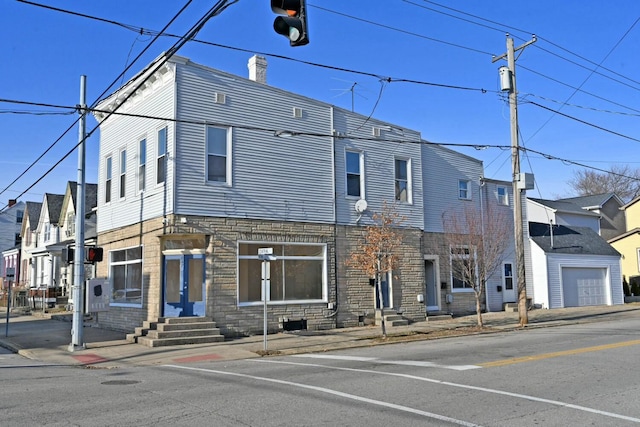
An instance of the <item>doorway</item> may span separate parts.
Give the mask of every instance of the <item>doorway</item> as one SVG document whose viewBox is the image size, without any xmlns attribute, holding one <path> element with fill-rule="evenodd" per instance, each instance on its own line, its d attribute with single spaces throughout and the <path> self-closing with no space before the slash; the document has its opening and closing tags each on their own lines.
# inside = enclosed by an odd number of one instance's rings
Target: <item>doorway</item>
<svg viewBox="0 0 640 427">
<path fill-rule="evenodd" d="M 205 316 L 204 285 L 204 255 L 198 255 L 190 254 L 188 255 L 166 255 L 164 259 L 164 284 L 163 288 L 164 312 L 164 317 L 184 317 Z"/>
<path fill-rule="evenodd" d="M 427 312 L 434 312 L 440 310 L 440 289 L 438 285 L 438 276 L 437 259 L 425 259 L 424 263 L 425 273 L 425 303 Z"/>
<path fill-rule="evenodd" d="M 380 272 L 380 283 L 381 295 L 383 303 L 385 309 L 389 308 L 393 308 L 391 299 L 392 291 L 392 286 L 391 282 L 392 272 Z M 380 309 L 380 303 L 378 293 L 378 283 L 374 287 L 374 291 L 375 305 L 376 309 Z"/>
<path fill-rule="evenodd" d="M 516 293 L 514 283 L 515 283 L 514 276 L 513 263 L 507 262 L 503 264 L 503 303 L 511 303 L 516 302 Z"/>
</svg>

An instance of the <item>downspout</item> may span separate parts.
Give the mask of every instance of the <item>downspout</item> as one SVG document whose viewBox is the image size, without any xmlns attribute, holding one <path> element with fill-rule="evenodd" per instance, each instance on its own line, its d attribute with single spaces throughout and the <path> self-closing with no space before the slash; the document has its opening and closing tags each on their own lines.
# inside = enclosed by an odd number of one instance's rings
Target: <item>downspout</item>
<svg viewBox="0 0 640 427">
<path fill-rule="evenodd" d="M 480 202 L 481 224 L 482 241 L 484 246 L 485 223 L 484 220 L 483 194 L 486 189 L 484 177 L 480 177 L 479 183 L 480 187 L 480 198 L 479 196 Z M 488 311 L 489 303 L 487 285 L 485 281 L 484 285 L 485 303 L 486 308 Z M 483 250 L 484 252 L 484 247 Z"/>
<path fill-rule="evenodd" d="M 336 178 L 336 158 L 335 147 L 336 147 L 334 123 L 334 107 L 330 106 L 330 123 L 332 159 L 332 188 L 334 200 L 333 205 L 334 243 L 334 275 L 335 297 L 335 304 L 333 313 L 331 313 L 326 317 L 336 317 L 335 323 L 335 327 L 337 327 L 337 315 L 339 307 L 338 300 L 339 291 L 338 280 L 338 236 L 337 205 Z"/>
</svg>

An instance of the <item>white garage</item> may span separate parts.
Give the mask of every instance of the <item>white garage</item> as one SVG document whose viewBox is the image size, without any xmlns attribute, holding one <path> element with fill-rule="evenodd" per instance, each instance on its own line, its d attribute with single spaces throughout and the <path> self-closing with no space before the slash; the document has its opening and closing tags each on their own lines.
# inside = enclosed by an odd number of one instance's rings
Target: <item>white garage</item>
<svg viewBox="0 0 640 427">
<path fill-rule="evenodd" d="M 553 236 L 549 225 L 529 222 L 529 245 L 530 266 L 528 266 L 528 295 L 536 306 L 547 308 L 556 308 L 624 304 L 624 298 L 622 287 L 621 255 L 616 251 L 594 231 L 587 227 L 553 226 Z"/>
<path fill-rule="evenodd" d="M 610 304 L 610 292 L 607 285 L 607 268 L 601 268 L 562 267 L 562 287 L 564 303 L 564 307 L 578 307 L 585 306 L 606 305 Z"/>
</svg>

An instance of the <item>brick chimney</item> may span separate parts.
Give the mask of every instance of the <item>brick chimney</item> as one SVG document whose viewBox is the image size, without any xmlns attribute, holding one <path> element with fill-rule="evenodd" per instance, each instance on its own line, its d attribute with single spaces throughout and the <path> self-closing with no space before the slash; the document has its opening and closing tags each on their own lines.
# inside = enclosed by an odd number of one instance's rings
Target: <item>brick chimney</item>
<svg viewBox="0 0 640 427">
<path fill-rule="evenodd" d="M 248 63 L 249 75 L 249 79 L 260 83 L 267 84 L 266 80 L 267 62 L 265 57 L 254 55 L 249 59 Z"/>
<path fill-rule="evenodd" d="M 16 203 L 16 199 L 9 199 L 8 203 L 8 207 L 11 207 L 15 205 Z"/>
</svg>

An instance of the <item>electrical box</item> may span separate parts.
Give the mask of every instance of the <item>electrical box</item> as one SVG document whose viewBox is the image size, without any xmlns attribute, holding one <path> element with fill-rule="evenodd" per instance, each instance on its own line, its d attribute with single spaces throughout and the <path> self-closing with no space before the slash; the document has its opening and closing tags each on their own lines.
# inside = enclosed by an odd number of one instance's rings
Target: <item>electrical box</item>
<svg viewBox="0 0 640 427">
<path fill-rule="evenodd" d="M 517 184 L 517 189 L 524 190 L 530 190 L 535 188 L 534 183 L 534 175 L 529 173 L 520 173 L 518 177 Z"/>
</svg>

